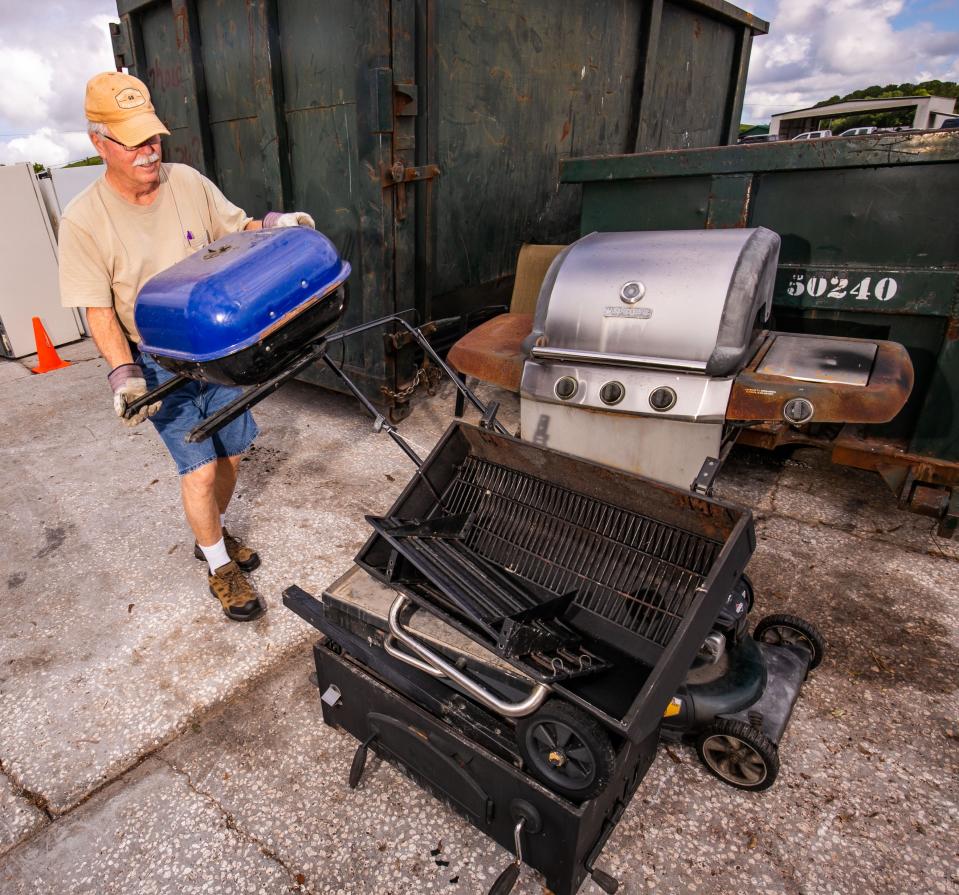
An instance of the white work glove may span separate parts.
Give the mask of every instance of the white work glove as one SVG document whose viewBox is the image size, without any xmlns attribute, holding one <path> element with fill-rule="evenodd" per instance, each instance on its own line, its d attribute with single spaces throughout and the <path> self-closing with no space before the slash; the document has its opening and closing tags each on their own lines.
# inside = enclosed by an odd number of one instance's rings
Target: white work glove
<svg viewBox="0 0 959 895">
<path fill-rule="evenodd" d="M 148 390 L 141 368 L 136 364 L 131 363 L 120 365 L 112 370 L 108 376 L 108 380 L 113 390 L 113 400 L 115 412 L 125 426 L 134 427 L 158 412 L 162 402 L 158 401 L 143 407 L 129 418 L 124 417 L 127 406 L 146 394 Z"/>
<path fill-rule="evenodd" d="M 264 229 L 287 227 L 304 226 L 315 230 L 315 223 L 313 218 L 308 214 L 304 212 L 292 212 L 286 213 L 270 212 L 263 218 L 263 225 Z"/>
</svg>

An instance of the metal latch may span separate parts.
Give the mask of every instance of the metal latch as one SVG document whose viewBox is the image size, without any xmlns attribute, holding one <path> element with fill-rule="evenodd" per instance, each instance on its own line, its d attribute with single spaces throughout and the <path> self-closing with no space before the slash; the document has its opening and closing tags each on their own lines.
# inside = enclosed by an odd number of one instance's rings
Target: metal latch
<svg viewBox="0 0 959 895">
<path fill-rule="evenodd" d="M 391 167 L 384 178 L 384 186 L 389 186 L 411 182 L 431 179 L 441 174 L 438 165 L 432 164 L 417 167 L 404 165 L 402 161 L 397 161 Z"/>
<path fill-rule="evenodd" d="M 383 180 L 384 188 L 393 186 L 397 187 L 396 202 L 396 220 L 404 220 L 407 215 L 406 184 L 414 182 L 429 180 L 441 174 L 439 167 L 434 164 L 419 166 L 405 166 L 402 161 L 397 160 L 388 170 L 384 171 Z"/>
<path fill-rule="evenodd" d="M 717 458 L 707 457 L 704 462 L 696 478 L 690 486 L 690 491 L 701 495 L 708 496 L 711 492 L 714 479 L 720 467 L 720 462 Z"/>
<path fill-rule="evenodd" d="M 321 697 L 321 701 L 332 708 L 339 704 L 341 700 L 341 691 L 334 685 L 330 685 L 323 693 Z"/>
<path fill-rule="evenodd" d="M 397 353 L 400 349 L 416 342 L 415 337 L 407 330 L 395 332 L 386 332 L 383 336 L 387 354 Z M 420 332 L 424 337 L 429 337 L 435 333 L 438 327 L 443 321 L 431 321 L 418 328 Z M 460 319 L 458 318 L 446 318 L 449 319 Z"/>
</svg>

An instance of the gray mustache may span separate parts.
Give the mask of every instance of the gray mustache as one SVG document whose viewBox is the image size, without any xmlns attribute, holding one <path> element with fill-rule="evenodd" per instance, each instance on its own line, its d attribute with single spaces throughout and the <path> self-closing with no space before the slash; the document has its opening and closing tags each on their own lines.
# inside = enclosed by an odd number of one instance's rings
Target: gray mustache
<svg viewBox="0 0 959 895">
<path fill-rule="evenodd" d="M 133 166 L 142 166 L 152 164 L 160 160 L 160 155 L 158 152 L 154 152 L 145 158 L 141 156 L 134 160 Z"/>
</svg>

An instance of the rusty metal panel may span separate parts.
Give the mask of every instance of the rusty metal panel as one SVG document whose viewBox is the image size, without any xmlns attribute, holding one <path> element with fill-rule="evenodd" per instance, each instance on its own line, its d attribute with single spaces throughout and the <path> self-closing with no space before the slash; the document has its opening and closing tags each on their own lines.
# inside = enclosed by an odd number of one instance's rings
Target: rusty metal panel
<svg viewBox="0 0 959 895">
<path fill-rule="evenodd" d="M 821 348 L 824 342 L 835 342 L 834 355 L 842 356 L 851 346 L 845 339 L 825 339 L 807 336 L 780 336 L 773 333 L 745 369 L 735 378 L 725 418 L 731 421 L 776 421 L 783 424 L 785 404 L 795 398 L 803 398 L 811 403 L 813 410 L 810 423 L 879 423 L 889 421 L 901 411 L 913 387 L 913 370 L 905 347 L 894 342 L 884 341 L 866 344 L 860 348 L 875 348 L 875 358 L 870 357 L 863 383 L 802 379 L 808 359 L 799 360 L 794 370 L 784 370 L 782 375 L 765 368 L 771 352 L 781 340 L 807 340 Z"/>
<path fill-rule="evenodd" d="M 571 240 L 578 197 L 557 190 L 558 161 L 561 157 L 591 152 L 619 152 L 625 150 L 629 136 L 640 33 L 641 3 L 599 3 L 565 6 L 559 15 L 555 4 L 509 0 L 492 5 L 476 0 L 452 0 L 435 5 L 437 80 L 434 114 L 442 175 L 434 186 L 437 243 L 435 249 L 434 292 L 440 295 L 512 275 L 521 243 L 563 243 Z"/>
<path fill-rule="evenodd" d="M 731 102 L 730 90 L 737 87 L 732 73 L 740 69 L 739 44 L 740 30 L 701 11 L 672 3 L 663 5 L 656 55 L 658 61 L 651 89 L 643 99 L 642 122 L 636 146 L 637 151 L 706 147 L 726 144 L 729 135 L 727 112 Z"/>
<path fill-rule="evenodd" d="M 392 163 L 391 48 L 389 3 L 384 0 L 321 0 L 289 0 L 280 5 L 278 19 L 278 62 L 282 68 L 283 115 L 289 142 L 288 166 L 291 176 L 291 206 L 311 212 L 318 228 L 330 237 L 353 266 L 345 324 L 354 324 L 403 309 L 394 296 L 392 210 L 382 184 L 382 171 Z M 381 333 L 371 333 L 347 342 L 345 362 L 354 377 L 376 384 L 393 383 L 394 375 L 387 367 Z"/>
<path fill-rule="evenodd" d="M 503 0 L 305 0 L 116 0 L 124 24 L 116 32 L 116 51 L 151 88 L 160 114 L 174 133 L 166 143 L 167 158 L 193 164 L 217 182 L 228 196 L 257 217 L 267 210 L 300 208 L 311 213 L 354 265 L 349 323 L 411 307 L 420 319 L 461 315 L 507 301 L 521 243 L 566 243 L 574 236 L 579 198 L 575 191 L 557 186 L 558 162 L 569 155 L 631 151 L 656 102 L 674 103 L 656 146 L 686 145 L 686 131 L 724 142 L 743 84 L 750 37 L 768 26 L 722 0 L 602 0 L 589 4 Z M 369 333 L 347 359 L 354 375 L 386 388 L 400 387 L 412 374 L 412 351 L 388 355 L 378 334 Z M 698 80 L 693 97 L 673 88 L 687 77 L 688 62 Z"/>
</svg>

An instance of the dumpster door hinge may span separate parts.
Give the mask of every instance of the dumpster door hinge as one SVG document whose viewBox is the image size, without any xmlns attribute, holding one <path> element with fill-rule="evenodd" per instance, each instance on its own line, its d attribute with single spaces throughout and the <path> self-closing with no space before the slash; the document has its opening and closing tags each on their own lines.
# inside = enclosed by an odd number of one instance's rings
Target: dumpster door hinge
<svg viewBox="0 0 959 895">
<path fill-rule="evenodd" d="M 116 68 L 118 72 L 123 68 L 132 68 L 134 62 L 131 50 L 131 43 L 129 39 L 128 27 L 126 21 L 108 23 Z"/>
<path fill-rule="evenodd" d="M 401 83 L 393 82 L 393 95 L 394 115 L 398 117 L 403 116 L 414 116 L 418 115 L 418 88 L 416 84 L 410 83 Z"/>
</svg>

